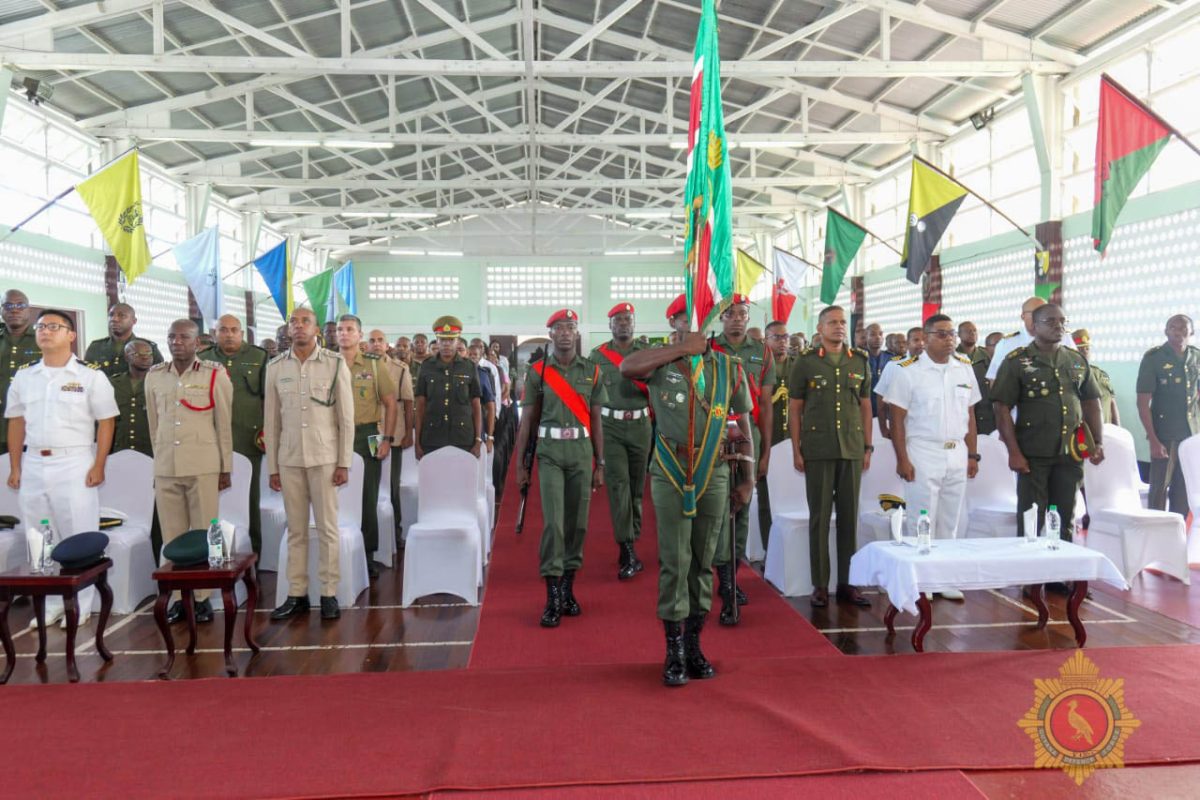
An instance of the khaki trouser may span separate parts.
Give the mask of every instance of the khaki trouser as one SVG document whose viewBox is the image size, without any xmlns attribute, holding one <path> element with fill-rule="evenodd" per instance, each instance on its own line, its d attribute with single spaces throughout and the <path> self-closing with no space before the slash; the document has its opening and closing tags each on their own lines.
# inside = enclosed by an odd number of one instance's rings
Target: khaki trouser
<svg viewBox="0 0 1200 800">
<path fill-rule="evenodd" d="M 218 484 L 218 475 L 213 473 L 196 476 L 172 477 L 156 476 L 154 480 L 156 506 L 164 545 L 191 530 L 208 528 L 212 519 L 217 518 L 219 513 Z M 193 595 L 196 601 L 209 599 L 210 590 L 197 590 Z M 179 592 L 173 594 L 173 600 L 179 600 Z"/>
<path fill-rule="evenodd" d="M 340 576 L 337 489 L 331 482 L 336 465 L 331 463 L 307 468 L 280 466 L 279 471 L 288 529 L 288 595 L 292 597 L 308 597 L 309 511 L 311 505 L 318 539 L 319 575 L 322 596 L 336 596 Z"/>
</svg>

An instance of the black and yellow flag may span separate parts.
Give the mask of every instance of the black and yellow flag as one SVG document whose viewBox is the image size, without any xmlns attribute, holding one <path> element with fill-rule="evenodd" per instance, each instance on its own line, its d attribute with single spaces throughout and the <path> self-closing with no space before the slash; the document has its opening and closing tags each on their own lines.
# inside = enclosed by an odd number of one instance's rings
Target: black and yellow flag
<svg viewBox="0 0 1200 800">
<path fill-rule="evenodd" d="M 903 248 L 902 263 L 911 282 L 919 283 L 928 265 L 933 251 L 968 192 L 966 188 L 918 158 L 913 158 L 910 198 L 907 220 L 908 225 Z"/>
</svg>

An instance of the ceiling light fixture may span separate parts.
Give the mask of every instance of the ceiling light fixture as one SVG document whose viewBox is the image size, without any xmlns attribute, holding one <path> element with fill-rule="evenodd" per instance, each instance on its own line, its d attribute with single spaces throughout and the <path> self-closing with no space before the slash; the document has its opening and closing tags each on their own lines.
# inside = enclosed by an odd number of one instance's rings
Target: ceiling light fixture
<svg viewBox="0 0 1200 800">
<path fill-rule="evenodd" d="M 461 251 L 452 251 L 430 250 L 425 253 L 429 256 L 444 257 L 461 257 L 465 254 Z"/>
<path fill-rule="evenodd" d="M 357 149 L 390 149 L 395 146 L 395 142 L 344 139 L 333 139 L 325 142 L 326 147 L 334 148 Z"/>
<path fill-rule="evenodd" d="M 391 213 L 386 211 L 344 211 L 339 215 L 348 218 L 387 218 L 391 216 Z"/>
<path fill-rule="evenodd" d="M 298 148 L 317 147 L 321 144 L 314 140 L 294 140 L 279 138 L 281 139 L 253 139 L 249 140 L 249 145 L 255 147 L 281 147 Z"/>
<path fill-rule="evenodd" d="M 389 255 L 406 256 L 425 256 L 425 250 L 401 249 L 389 249 Z"/>
<path fill-rule="evenodd" d="M 435 218 L 439 215 L 434 212 L 408 211 L 389 212 L 391 217 L 399 219 L 430 219 Z"/>
</svg>

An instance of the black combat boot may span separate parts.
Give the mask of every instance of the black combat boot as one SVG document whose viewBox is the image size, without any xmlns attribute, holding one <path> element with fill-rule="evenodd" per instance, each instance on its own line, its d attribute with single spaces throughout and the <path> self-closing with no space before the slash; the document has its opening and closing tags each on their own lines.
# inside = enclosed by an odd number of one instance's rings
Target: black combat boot
<svg viewBox="0 0 1200 800">
<path fill-rule="evenodd" d="M 633 552 L 632 543 L 627 542 L 623 542 L 618 544 L 620 552 L 619 559 L 619 563 L 618 580 L 627 580 L 631 578 L 637 573 L 633 563 Z"/>
<path fill-rule="evenodd" d="M 662 676 L 664 684 L 668 686 L 682 686 L 688 682 L 688 673 L 685 662 L 684 637 L 681 622 L 664 620 L 664 625 L 666 641 L 666 656 Z"/>
<path fill-rule="evenodd" d="M 574 617 L 581 615 L 581 609 L 573 593 L 573 584 L 575 576 L 575 570 L 565 570 L 560 585 L 560 595 L 561 613 L 566 616 Z"/>
<path fill-rule="evenodd" d="M 556 627 L 560 624 L 561 612 L 561 607 L 559 585 L 559 578 L 555 576 L 547 576 L 545 579 L 547 594 L 546 606 L 541 617 L 540 624 L 544 627 Z"/>
<path fill-rule="evenodd" d="M 635 548 L 635 542 L 632 541 L 628 543 L 629 549 L 629 553 L 630 561 L 634 569 L 635 573 L 641 573 L 644 569 L 644 564 L 637 556 Z"/>
<path fill-rule="evenodd" d="M 706 615 L 702 614 L 695 614 L 686 619 L 684 638 L 685 660 L 687 673 L 690 678 L 703 679 L 714 678 L 716 673 L 714 668 L 701 651 L 700 646 L 700 635 L 705 623 Z"/>
<path fill-rule="evenodd" d="M 739 612 L 734 595 L 732 575 L 732 564 L 724 564 L 716 567 L 718 579 L 718 593 L 721 599 L 722 606 L 719 618 L 720 624 L 730 626 L 739 624 Z"/>
</svg>

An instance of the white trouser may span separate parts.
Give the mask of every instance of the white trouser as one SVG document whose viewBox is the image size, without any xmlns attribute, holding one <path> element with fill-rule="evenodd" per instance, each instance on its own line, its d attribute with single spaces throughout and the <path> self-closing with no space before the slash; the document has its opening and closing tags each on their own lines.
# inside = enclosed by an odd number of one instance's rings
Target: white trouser
<svg viewBox="0 0 1200 800">
<path fill-rule="evenodd" d="M 95 450 L 93 446 L 56 450 L 53 455 L 44 457 L 31 448 L 23 455 L 19 499 L 22 520 L 26 528 L 30 554 L 35 560 L 41 546 L 41 537 L 33 533 L 43 519 L 49 519 L 58 541 L 79 533 L 99 530 L 100 508 L 98 488 L 88 488 L 85 484 L 87 473 L 95 461 Z M 80 618 L 92 612 L 97 594 L 94 586 L 78 593 Z M 62 598 L 49 595 L 46 600 L 47 621 L 60 615 L 63 608 Z"/>
<path fill-rule="evenodd" d="M 932 522 L 934 539 L 952 539 L 956 537 L 967 481 L 967 451 L 965 442 L 959 440 L 954 448 L 947 449 L 944 443 L 908 438 L 906 442 L 908 457 L 914 467 L 915 477 L 912 482 L 904 482 L 906 535 L 916 536 L 916 525 L 922 509 L 927 510 Z"/>
</svg>

